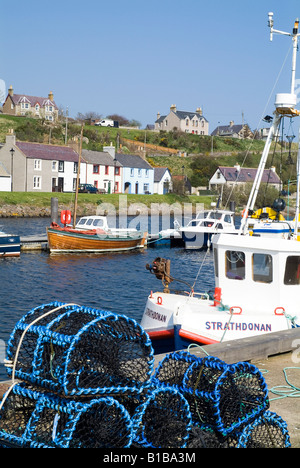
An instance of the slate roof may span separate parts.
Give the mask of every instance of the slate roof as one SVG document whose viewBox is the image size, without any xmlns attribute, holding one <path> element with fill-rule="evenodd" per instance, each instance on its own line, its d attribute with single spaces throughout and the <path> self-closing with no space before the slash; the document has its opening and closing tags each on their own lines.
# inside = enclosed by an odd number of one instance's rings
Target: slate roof
<svg viewBox="0 0 300 468">
<path fill-rule="evenodd" d="M 77 152 L 71 148 L 66 146 L 52 145 L 48 145 L 37 143 L 21 142 L 17 141 L 16 145 L 23 153 L 27 158 L 33 159 L 37 159 L 59 161 L 74 162 L 78 162 L 79 156 Z"/>
<path fill-rule="evenodd" d="M 166 167 L 155 167 L 154 170 L 154 182 L 160 182 L 166 171 L 168 171 L 168 168 Z"/>
<path fill-rule="evenodd" d="M 147 169 L 153 169 L 151 165 L 146 161 L 139 156 L 127 154 L 116 153 L 115 157 L 120 164 L 121 166 L 126 167 L 134 168 Z"/>
<path fill-rule="evenodd" d="M 220 166 L 218 169 L 220 170 L 227 182 L 234 182 L 236 181 L 245 183 L 248 182 L 253 182 L 256 174 L 257 170 L 256 168 L 242 168 L 238 171 L 236 167 L 228 167 Z M 265 169 L 262 178 L 261 182 L 264 183 L 280 184 L 281 181 L 278 175 L 271 169 Z"/>
<path fill-rule="evenodd" d="M 190 120 L 195 116 L 196 116 L 200 119 L 204 119 L 206 122 L 207 120 L 204 116 L 200 114 L 195 112 L 183 111 L 178 110 L 175 112 L 173 110 L 169 112 L 171 112 L 175 113 L 176 117 L 177 115 L 180 120 L 184 120 L 188 117 Z M 167 115 L 162 115 L 164 116 L 160 116 L 159 119 L 156 120 L 155 123 L 159 123 L 163 122 Z"/>
<path fill-rule="evenodd" d="M 21 94 L 15 94 L 14 92 L 13 96 L 8 95 L 16 106 L 24 98 L 25 98 L 24 102 L 28 101 L 33 108 L 37 103 L 42 107 L 46 106 L 45 105 L 48 100 L 56 109 L 58 109 L 54 101 L 52 101 L 47 97 L 42 97 L 32 96 Z"/>
<path fill-rule="evenodd" d="M 103 152 L 88 150 L 82 150 L 82 159 L 86 162 L 92 164 L 96 164 L 108 166 L 113 166 L 115 165 L 113 157 L 107 152 Z M 122 165 L 117 161 L 116 163 L 116 167 L 120 167 Z"/>
<path fill-rule="evenodd" d="M 231 125 L 219 126 L 210 134 L 213 136 L 230 136 L 234 134 L 239 134 L 239 133 L 247 124 L 243 125 L 239 124 L 236 125 Z"/>
</svg>

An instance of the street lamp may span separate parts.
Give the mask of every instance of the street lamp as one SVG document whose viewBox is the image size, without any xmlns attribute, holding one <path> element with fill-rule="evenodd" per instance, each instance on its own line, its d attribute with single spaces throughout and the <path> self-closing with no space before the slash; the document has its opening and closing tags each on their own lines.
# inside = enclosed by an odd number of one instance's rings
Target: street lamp
<svg viewBox="0 0 300 468">
<path fill-rule="evenodd" d="M 11 192 L 13 192 L 13 157 L 15 152 L 14 148 L 12 148 L 10 149 L 11 157 L 11 172 L 10 170 L 11 174 Z"/>
</svg>

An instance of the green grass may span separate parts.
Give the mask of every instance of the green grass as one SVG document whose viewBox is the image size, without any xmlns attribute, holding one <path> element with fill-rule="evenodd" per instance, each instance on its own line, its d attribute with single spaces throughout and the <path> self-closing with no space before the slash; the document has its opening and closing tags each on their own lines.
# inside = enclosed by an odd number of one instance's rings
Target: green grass
<svg viewBox="0 0 300 468">
<path fill-rule="evenodd" d="M 28 205 L 36 207 L 51 207 L 51 198 L 54 197 L 58 198 L 58 203 L 62 205 L 71 206 L 74 202 L 75 197 L 74 193 L 38 193 L 40 194 L 29 192 L 25 193 L 17 192 L 12 193 L 8 192 L 0 192 L 0 205 Z M 142 204 L 150 208 L 152 204 L 161 204 L 166 203 L 171 205 L 175 203 L 183 204 L 188 203 L 196 204 L 197 203 L 204 203 L 207 207 L 215 197 L 207 196 L 182 196 L 174 194 L 158 195 L 136 195 L 130 194 L 126 195 L 122 194 L 123 200 L 126 200 L 128 206 L 132 204 Z M 93 194 L 79 194 L 78 199 L 78 205 L 82 207 L 85 205 L 94 205 L 96 207 L 103 203 L 108 203 L 112 205 L 117 209 L 119 208 L 120 199 L 120 195 L 116 194 L 95 195 Z"/>
</svg>

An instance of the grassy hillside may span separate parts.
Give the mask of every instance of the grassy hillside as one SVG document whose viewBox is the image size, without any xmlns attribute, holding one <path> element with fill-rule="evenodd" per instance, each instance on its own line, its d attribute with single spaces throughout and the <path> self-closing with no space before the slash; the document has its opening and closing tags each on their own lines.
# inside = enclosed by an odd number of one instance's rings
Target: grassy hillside
<svg viewBox="0 0 300 468">
<path fill-rule="evenodd" d="M 193 172 L 191 166 L 193 162 L 193 156 L 199 154 L 206 155 L 213 159 L 215 165 L 233 166 L 237 162 L 247 167 L 257 167 L 264 145 L 264 141 L 256 140 L 242 140 L 231 138 L 226 138 L 194 135 L 176 131 L 168 132 L 156 132 L 134 129 L 98 127 L 85 124 L 83 148 L 99 151 L 103 150 L 103 146 L 112 144 L 117 147 L 122 136 L 128 139 L 149 143 L 164 147 L 171 147 L 187 153 L 189 157 L 169 156 L 158 156 L 148 153 L 147 158 L 152 166 L 166 166 L 175 174 L 184 174 L 191 178 Z M 0 143 L 4 143 L 9 129 L 14 129 L 18 140 L 58 144 L 65 144 L 65 123 L 61 122 L 54 125 L 47 122 L 25 117 L 19 117 L 0 115 Z M 282 151 L 281 146 L 277 145 L 275 153 L 273 142 L 269 159 L 269 165 L 276 165 L 277 174 L 281 174 L 284 183 L 293 178 L 295 173 L 295 164 L 289 167 L 285 164 L 288 153 Z M 80 123 L 68 122 L 68 142 L 80 135 Z M 293 160 L 296 161 L 296 157 L 293 152 Z M 123 151 L 128 151 L 123 145 Z M 297 149 L 294 143 L 293 150 Z M 210 152 L 213 147 L 213 153 Z"/>
</svg>

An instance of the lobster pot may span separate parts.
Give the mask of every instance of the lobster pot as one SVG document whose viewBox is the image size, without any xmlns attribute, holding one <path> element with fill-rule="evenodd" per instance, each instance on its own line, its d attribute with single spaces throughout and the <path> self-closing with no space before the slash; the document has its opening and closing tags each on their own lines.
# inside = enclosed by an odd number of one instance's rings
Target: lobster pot
<svg viewBox="0 0 300 468">
<path fill-rule="evenodd" d="M 130 447 L 132 440 L 132 424 L 128 413 L 122 405 L 111 397 L 106 397 L 78 402 L 71 399 L 64 399 L 26 387 L 24 383 L 13 387 L 6 399 L 0 413 L 0 437 L 2 446 L 33 448 L 121 448 Z"/>
<path fill-rule="evenodd" d="M 178 389 L 182 387 L 184 376 L 187 370 L 191 364 L 197 360 L 197 358 L 189 353 L 182 351 L 170 353 L 166 356 L 160 362 L 153 375 L 151 379 L 152 384 L 157 386 L 161 385 L 174 386 Z"/>
<path fill-rule="evenodd" d="M 162 387 L 150 390 L 149 391 L 148 397 L 144 403 L 138 407 L 132 419 L 133 421 L 135 434 L 134 441 L 135 445 L 141 447 L 166 448 L 185 448 L 191 427 L 191 416 L 188 403 L 181 393 L 172 387 Z"/>
<path fill-rule="evenodd" d="M 286 422 L 282 420 L 282 418 L 275 413 L 268 411 L 266 412 L 249 425 L 244 428 L 243 431 L 239 437 L 236 448 L 291 448 L 290 437 L 288 431 Z"/>
<path fill-rule="evenodd" d="M 254 366 L 245 362 L 229 365 L 212 356 L 207 358 L 199 359 L 190 365 L 184 377 L 183 386 L 183 394 L 189 403 L 194 423 L 200 427 L 207 429 L 211 428 L 219 432 L 223 435 L 227 435 L 252 421 L 260 415 L 269 407 L 268 392 L 267 386 L 261 372 Z"/>
<path fill-rule="evenodd" d="M 154 362 L 152 345 L 148 336 L 135 320 L 108 312 L 78 306 L 53 303 L 36 309 L 25 316 L 16 326 L 9 341 L 7 354 L 15 369 L 15 378 L 25 381 L 63 395 L 91 395 L 127 391 L 133 391 L 147 384 L 150 379 Z M 10 368 L 9 373 L 14 373 Z"/>
</svg>

